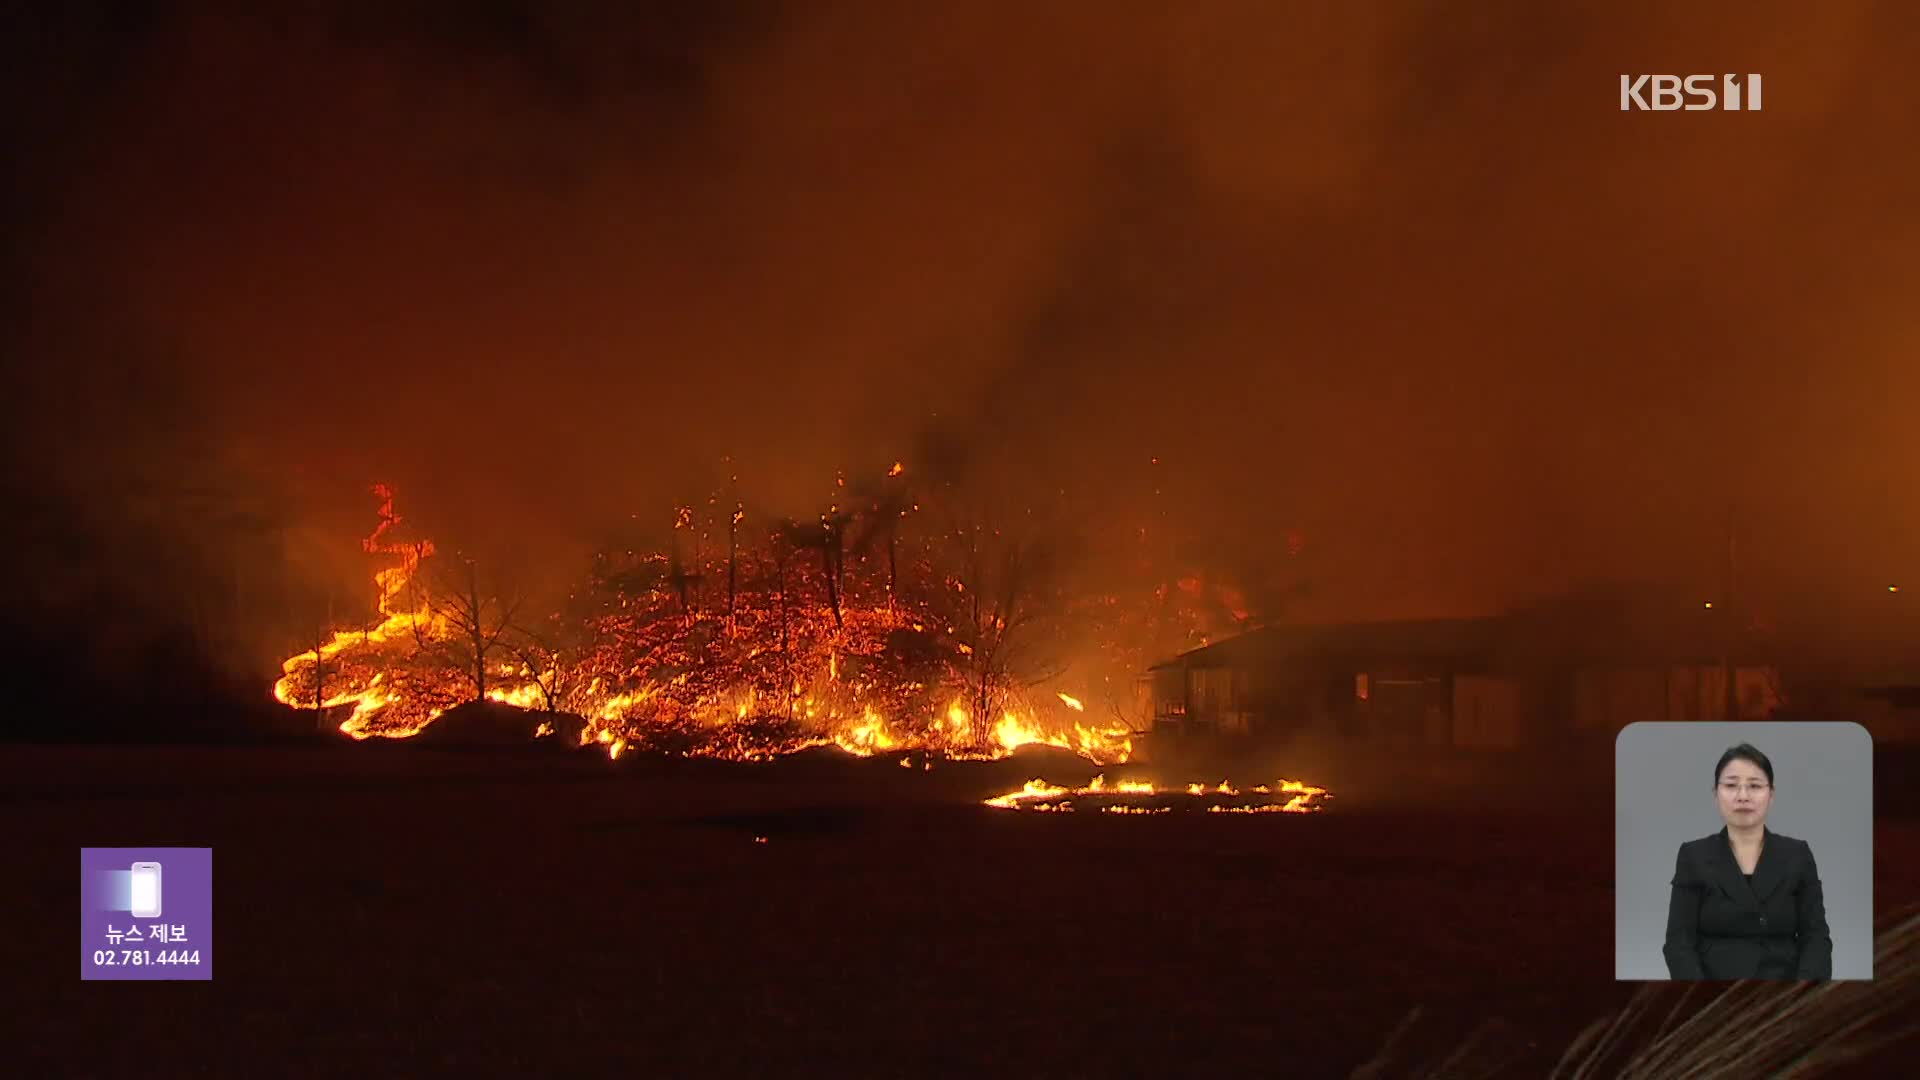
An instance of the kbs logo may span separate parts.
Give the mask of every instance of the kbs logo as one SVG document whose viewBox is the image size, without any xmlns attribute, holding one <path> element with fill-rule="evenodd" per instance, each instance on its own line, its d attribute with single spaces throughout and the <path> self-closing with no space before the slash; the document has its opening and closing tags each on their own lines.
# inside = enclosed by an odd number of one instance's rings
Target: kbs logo
<svg viewBox="0 0 1920 1080">
<path fill-rule="evenodd" d="M 1622 74 L 1620 78 L 1620 111 L 1650 110 L 1655 111 L 1703 111 L 1718 108 L 1725 111 L 1741 111 L 1744 91 L 1745 111 L 1762 111 L 1762 75 L 1748 74 L 1743 88 L 1741 75 L 1727 74 L 1717 77 L 1710 75 L 1647 75 L 1633 76 Z M 1720 89 L 1716 95 L 1716 80 Z"/>
</svg>

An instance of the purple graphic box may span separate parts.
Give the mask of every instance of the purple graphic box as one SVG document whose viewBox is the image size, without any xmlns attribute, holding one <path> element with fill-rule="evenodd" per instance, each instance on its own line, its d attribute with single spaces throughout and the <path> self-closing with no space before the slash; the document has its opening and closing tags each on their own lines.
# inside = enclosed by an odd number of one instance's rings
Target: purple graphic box
<svg viewBox="0 0 1920 1080">
<path fill-rule="evenodd" d="M 82 980 L 210 980 L 212 976 L 212 852 L 210 848 L 120 847 L 81 849 Z"/>
</svg>

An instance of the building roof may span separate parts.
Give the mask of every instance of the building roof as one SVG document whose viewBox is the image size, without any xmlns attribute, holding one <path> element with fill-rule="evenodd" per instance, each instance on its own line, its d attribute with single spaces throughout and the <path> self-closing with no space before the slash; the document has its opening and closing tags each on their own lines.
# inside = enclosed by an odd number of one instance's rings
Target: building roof
<svg viewBox="0 0 1920 1080">
<path fill-rule="evenodd" d="M 1496 649 L 1507 620 L 1503 616 L 1299 625 L 1264 628 L 1180 654 L 1154 667 L 1199 668 L 1232 667 L 1278 662 L 1288 658 L 1357 659 L 1391 657 L 1477 661 L 1490 657 Z"/>
<path fill-rule="evenodd" d="M 1637 666 L 1722 663 L 1731 649 L 1737 661 L 1751 663 L 1765 657 L 1764 643 L 1748 632 L 1730 627 L 1725 614 L 1664 592 L 1647 588 L 1587 589 L 1504 615 L 1433 619 L 1279 626 L 1258 630 L 1174 656 L 1153 669 L 1259 666 L 1308 659 L 1318 662 L 1437 661 L 1464 667 L 1524 668 L 1542 665 Z"/>
</svg>

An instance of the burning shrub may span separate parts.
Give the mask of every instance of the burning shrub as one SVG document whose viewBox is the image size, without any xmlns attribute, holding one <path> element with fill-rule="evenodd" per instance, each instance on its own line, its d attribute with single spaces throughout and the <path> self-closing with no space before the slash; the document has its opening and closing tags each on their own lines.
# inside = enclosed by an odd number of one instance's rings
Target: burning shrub
<svg viewBox="0 0 1920 1080">
<path fill-rule="evenodd" d="M 751 530 L 737 500 L 722 529 L 715 509 L 703 524 L 690 506 L 677 509 L 669 551 L 603 550 L 586 579 L 537 619 L 524 595 L 507 595 L 476 559 L 446 554 L 405 530 L 384 487 L 379 524 L 362 546 L 379 560 L 377 618 L 358 630 L 332 630 L 310 650 L 287 660 L 274 694 L 284 704 L 346 714 L 338 727 L 354 737 L 408 737 L 442 722 L 456 706 L 490 702 L 532 711 L 532 720 L 507 720 L 504 710 L 470 709 L 442 738 L 525 737 L 542 723 L 556 737 L 618 753 L 629 745 L 753 760 L 831 743 L 857 755 L 916 748 L 964 757 L 996 757 L 1022 745 L 1047 744 L 1102 763 L 1125 760 L 1131 743 L 1131 679 L 1156 632 L 1196 619 L 1178 600 L 1196 590 L 1115 586 L 1074 568 L 1075 534 L 1063 524 L 1037 525 L 1033 516 L 964 514 L 924 518 L 897 465 L 882 487 L 805 523 L 790 520 Z M 1098 688 L 1110 716 L 1088 715 L 1089 688 Z M 1121 594 L 1151 600 L 1145 614 L 1124 610 Z M 1080 690 L 1042 690 L 1072 672 Z M 583 718 L 577 726 L 555 721 L 563 712 Z"/>
</svg>

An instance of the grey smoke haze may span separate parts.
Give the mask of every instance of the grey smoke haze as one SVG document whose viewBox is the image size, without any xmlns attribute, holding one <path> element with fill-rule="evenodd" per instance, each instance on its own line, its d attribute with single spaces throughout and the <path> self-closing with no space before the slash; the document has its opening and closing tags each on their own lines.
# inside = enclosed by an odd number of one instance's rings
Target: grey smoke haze
<svg viewBox="0 0 1920 1080">
<path fill-rule="evenodd" d="M 1916 285 L 1914 18 L 1902 5 L 1096 4 L 499 5 L 402 4 L 402 14 L 158 15 L 136 22 L 82 6 L 17 16 L 15 85 L 17 350 L 37 372 L 15 397 L 17 454 L 34 454 L 34 484 L 89 502 L 95 529 L 122 521 L 99 470 L 181 454 L 181 428 L 298 518 L 310 550 L 354 543 L 370 523 L 369 481 L 394 481 L 424 517 L 558 551 L 704 491 L 730 454 L 750 499 L 792 513 L 816 508 L 836 473 L 908 461 L 932 429 L 966 431 L 1048 484 L 1088 491 L 1159 456 L 1171 506 L 1239 550 L 1277 549 L 1279 527 L 1303 529 L 1323 618 L 1483 611 L 1594 576 L 1657 577 L 1717 589 L 1728 504 L 1738 505 L 1751 579 L 1862 592 L 1912 570 L 1920 507 L 1913 485 Z M 1616 78 L 1624 72 L 1764 72 L 1763 113 L 1619 113 Z M 123 390 L 116 363 L 179 396 L 171 413 Z"/>
</svg>

